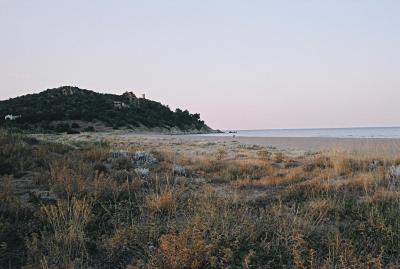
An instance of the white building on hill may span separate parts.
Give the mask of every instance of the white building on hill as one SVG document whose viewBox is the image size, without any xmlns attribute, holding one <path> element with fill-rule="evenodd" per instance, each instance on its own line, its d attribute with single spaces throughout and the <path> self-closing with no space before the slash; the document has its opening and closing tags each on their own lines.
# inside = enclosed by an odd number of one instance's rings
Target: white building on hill
<svg viewBox="0 0 400 269">
<path fill-rule="evenodd" d="M 22 117 L 20 116 L 22 115 L 13 116 L 15 115 L 10 114 L 5 116 L 5 120 L 15 120 Z"/>
</svg>

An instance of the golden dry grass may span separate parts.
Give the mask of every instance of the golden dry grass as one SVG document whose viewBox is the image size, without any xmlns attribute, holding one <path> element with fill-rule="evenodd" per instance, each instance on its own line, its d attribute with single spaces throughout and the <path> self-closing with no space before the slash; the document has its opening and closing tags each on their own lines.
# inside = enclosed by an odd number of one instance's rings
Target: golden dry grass
<svg viewBox="0 0 400 269">
<path fill-rule="evenodd" d="M 159 249 L 160 253 L 160 257 L 163 261 L 165 266 L 168 268 L 204 268 L 207 263 L 207 258 L 212 251 L 212 245 L 207 244 L 203 237 L 202 232 L 194 228 L 187 228 L 178 234 L 165 234 L 160 237 L 160 245 Z"/>
<path fill-rule="evenodd" d="M 25 144 L 16 143 L 20 138 L 0 138 L 4 145 L 0 151 L 0 162 L 12 175 L 2 175 L 0 233 L 0 265 L 18 268 L 276 268 L 396 268 L 400 266 L 400 188 L 399 179 L 390 174 L 391 166 L 400 163 L 396 159 L 385 156 L 354 155 L 335 152 L 310 155 L 295 155 L 235 144 L 221 145 L 176 142 L 160 145 L 158 141 L 136 142 L 114 139 L 100 144 L 75 142 L 71 148 L 55 144 L 36 144 L 36 151 Z M 138 167 L 129 159 L 113 160 L 109 153 L 117 149 L 125 149 L 133 153 L 137 150 L 151 152 L 159 159 L 157 163 L 143 166 L 150 171 L 148 177 L 139 178 L 133 170 Z M 57 195 L 57 201 L 28 200 L 29 205 L 19 204 L 20 178 L 26 179 L 31 171 L 33 188 L 51 190 Z M 190 175 L 176 175 L 173 170 L 177 164 L 190 171 Z M 15 167 L 7 161 L 16 157 Z M 208 153 L 202 149 L 206 146 L 210 147 Z"/>
<path fill-rule="evenodd" d="M 146 199 L 147 204 L 152 211 L 157 212 L 173 212 L 176 208 L 176 198 L 174 193 L 170 190 L 165 190 L 158 194 L 159 193 L 149 195 Z"/>
</svg>

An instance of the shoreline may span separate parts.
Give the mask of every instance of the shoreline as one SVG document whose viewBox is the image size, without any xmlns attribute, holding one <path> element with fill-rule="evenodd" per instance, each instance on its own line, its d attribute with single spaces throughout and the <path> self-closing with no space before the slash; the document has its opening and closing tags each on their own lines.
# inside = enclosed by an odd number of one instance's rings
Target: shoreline
<svg viewBox="0 0 400 269">
<path fill-rule="evenodd" d="M 231 137 L 213 136 L 189 135 L 167 135 L 169 136 L 161 135 L 144 135 L 144 137 L 164 138 L 173 138 L 188 141 L 201 141 L 222 143 L 233 142 L 248 145 L 252 145 L 274 147 L 284 150 L 290 150 L 310 152 L 323 151 L 333 151 L 353 153 L 385 155 L 389 154 L 392 156 L 400 155 L 400 139 L 394 138 L 341 138 L 319 137 L 252 137 L 236 136 L 235 138 Z"/>
<path fill-rule="evenodd" d="M 94 139 L 98 140 L 109 139 L 120 139 L 132 142 L 139 140 L 147 140 L 159 142 L 163 144 L 168 143 L 194 143 L 198 142 L 205 143 L 215 143 L 214 147 L 223 146 L 227 144 L 241 144 L 247 146 L 255 146 L 273 148 L 289 152 L 326 152 L 340 152 L 356 154 L 366 154 L 376 156 L 380 156 L 384 155 L 391 156 L 400 156 L 400 139 L 394 138 L 341 138 L 319 137 L 253 137 L 237 136 L 234 138 L 231 136 L 209 136 L 190 134 L 174 134 L 152 133 L 146 132 L 142 133 L 117 131 L 115 132 L 106 132 L 84 133 L 73 135 L 68 135 L 64 134 L 60 135 L 33 134 L 34 137 L 46 137 L 52 140 L 71 141 L 89 140 Z"/>
</svg>

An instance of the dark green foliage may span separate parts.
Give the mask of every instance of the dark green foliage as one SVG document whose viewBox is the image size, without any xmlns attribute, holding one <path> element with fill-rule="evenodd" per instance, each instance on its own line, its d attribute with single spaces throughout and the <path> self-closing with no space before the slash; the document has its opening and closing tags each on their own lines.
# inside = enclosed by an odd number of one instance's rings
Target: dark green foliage
<svg viewBox="0 0 400 269">
<path fill-rule="evenodd" d="M 131 128 L 141 126 L 150 127 L 159 127 L 168 128 L 177 127 L 182 130 L 199 130 L 206 127 L 204 121 L 200 120 L 200 114 L 190 114 L 187 110 L 183 111 L 178 109 L 174 112 L 168 107 L 160 103 L 142 98 L 138 98 L 127 95 L 102 94 L 87 90 L 80 89 L 76 87 L 65 86 L 59 88 L 46 90 L 38 94 L 31 94 L 0 102 L 0 124 L 9 127 L 14 126 L 22 129 L 49 130 L 59 132 L 67 132 L 72 133 L 71 129 L 78 129 L 81 127 L 76 123 L 72 123 L 72 125 L 54 124 L 54 122 L 69 122 L 79 120 L 89 122 L 98 121 L 102 122 L 107 126 L 117 129 L 123 127 Z M 22 117 L 13 121 L 5 121 L 4 116 L 9 114 L 16 115 L 21 115 Z"/>
<path fill-rule="evenodd" d="M 77 129 L 80 128 L 79 124 L 77 123 L 72 123 L 71 126 L 71 128 Z"/>
<path fill-rule="evenodd" d="M 89 126 L 85 128 L 84 131 L 87 132 L 94 132 L 95 130 L 93 126 Z"/>
<path fill-rule="evenodd" d="M 79 134 L 80 132 L 76 130 L 72 129 L 71 129 L 67 131 L 67 134 Z"/>
<path fill-rule="evenodd" d="M 55 128 L 55 131 L 58 132 L 62 133 L 63 132 L 67 132 L 71 129 L 70 128 L 69 124 L 61 123 L 59 124 L 57 124 Z"/>
</svg>

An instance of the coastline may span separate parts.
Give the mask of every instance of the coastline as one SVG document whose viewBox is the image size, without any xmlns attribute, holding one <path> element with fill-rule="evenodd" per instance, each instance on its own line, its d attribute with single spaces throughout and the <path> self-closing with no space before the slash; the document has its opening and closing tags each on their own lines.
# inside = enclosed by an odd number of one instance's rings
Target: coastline
<svg viewBox="0 0 400 269">
<path fill-rule="evenodd" d="M 315 137 L 244 137 L 236 136 L 235 138 L 231 137 L 223 137 L 201 136 L 192 135 L 190 136 L 184 136 L 183 139 L 188 140 L 196 140 L 222 142 L 236 141 L 242 144 L 249 145 L 270 146 L 285 150 L 318 151 L 342 151 L 352 153 L 386 154 L 392 155 L 400 155 L 400 139 L 392 138 L 337 138 Z"/>
<path fill-rule="evenodd" d="M 32 136 L 59 141 L 101 140 L 105 139 L 110 140 L 120 139 L 131 142 L 147 140 L 163 144 L 173 143 L 178 144 L 189 144 L 193 143 L 208 144 L 212 143 L 214 148 L 221 146 L 232 144 L 241 144 L 245 146 L 256 146 L 270 148 L 274 148 L 288 152 L 340 152 L 356 154 L 365 154 L 377 156 L 385 155 L 394 157 L 400 155 L 400 139 L 392 138 L 344 138 L 308 137 L 246 137 L 236 136 L 234 139 L 233 136 L 228 137 L 216 136 L 204 136 L 196 134 L 171 134 L 148 132 L 127 132 L 116 131 L 112 132 L 106 132 L 84 133 L 73 135 L 62 135 L 36 134 Z"/>
</svg>

